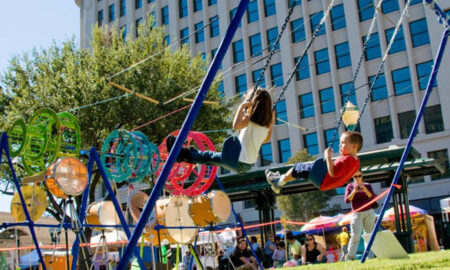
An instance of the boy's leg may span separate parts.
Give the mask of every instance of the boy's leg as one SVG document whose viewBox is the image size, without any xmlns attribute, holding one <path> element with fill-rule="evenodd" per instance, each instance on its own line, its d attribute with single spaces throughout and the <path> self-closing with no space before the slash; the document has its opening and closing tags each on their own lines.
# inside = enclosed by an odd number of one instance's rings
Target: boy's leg
<svg viewBox="0 0 450 270">
<path fill-rule="evenodd" d="M 273 191 L 278 194 L 280 192 L 280 188 L 289 182 L 298 179 L 302 178 L 307 179 L 310 171 L 312 167 L 313 163 L 296 163 L 289 171 L 282 175 L 268 170 L 266 172 L 266 179 L 270 184 Z"/>
</svg>

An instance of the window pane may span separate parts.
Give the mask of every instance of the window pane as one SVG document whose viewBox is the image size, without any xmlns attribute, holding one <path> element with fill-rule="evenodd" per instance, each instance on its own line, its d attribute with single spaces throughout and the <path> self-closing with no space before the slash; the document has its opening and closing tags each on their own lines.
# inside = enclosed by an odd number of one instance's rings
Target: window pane
<svg viewBox="0 0 450 270">
<path fill-rule="evenodd" d="M 378 77 L 372 90 L 371 96 L 371 100 L 374 101 L 385 99 L 388 97 L 388 94 L 386 86 L 386 82 L 384 74 L 380 74 Z M 375 78 L 375 76 L 372 76 L 368 78 L 369 82 L 369 88 L 372 85 Z"/>
<path fill-rule="evenodd" d="M 186 44 L 188 45 L 189 43 L 189 28 L 185 28 L 180 31 L 180 43 L 181 45 Z"/>
<path fill-rule="evenodd" d="M 316 133 L 311 133 L 309 134 L 303 135 L 304 142 L 305 148 L 306 148 L 309 155 L 317 155 L 319 152 L 318 140 L 317 135 Z"/>
<path fill-rule="evenodd" d="M 262 69 L 259 69 L 252 72 L 253 82 L 255 85 L 262 71 Z M 266 88 L 265 81 L 265 76 L 263 73 L 262 78 L 262 80 L 259 85 L 260 87 L 265 88 Z"/>
<path fill-rule="evenodd" d="M 235 14 L 236 14 L 237 10 L 237 8 L 235 8 L 231 10 L 230 13 L 230 20 L 232 20 L 233 19 Z M 242 23 L 240 21 L 238 27 L 241 27 Z"/>
<path fill-rule="evenodd" d="M 233 48 L 233 55 L 234 63 L 242 62 L 243 61 L 245 57 L 244 53 L 243 42 L 242 40 L 238 40 L 238 41 L 233 42 L 232 46 Z"/>
<path fill-rule="evenodd" d="M 337 128 L 333 128 L 331 129 L 324 130 L 324 136 L 327 148 L 330 147 L 331 143 L 331 141 L 336 132 Z M 333 142 L 333 147 L 332 149 L 334 153 L 338 153 L 339 149 L 339 141 L 340 139 L 339 134 L 340 133 L 336 134 L 334 144 Z"/>
<path fill-rule="evenodd" d="M 126 0 L 120 0 L 120 17 L 125 16 L 126 14 Z"/>
<path fill-rule="evenodd" d="M 329 87 L 331 88 L 324 89 L 319 91 L 320 97 L 321 106 L 321 110 L 322 114 L 328 113 L 334 111 L 335 111 L 335 105 L 333 93 L 333 88 Z"/>
<path fill-rule="evenodd" d="M 404 38 L 403 29 L 401 26 L 398 32 L 395 37 L 394 41 L 391 48 L 389 52 L 389 54 L 393 54 L 398 52 L 406 50 Z M 391 38 L 392 38 L 395 28 L 396 27 L 388 29 L 385 30 L 386 40 L 387 46 L 389 43 Z"/>
<path fill-rule="evenodd" d="M 390 116 L 386 116 L 386 117 L 375 118 L 374 120 L 376 136 L 376 140 L 377 144 L 383 143 L 391 141 L 393 137 L 393 133 L 391 121 Z"/>
<path fill-rule="evenodd" d="M 428 134 L 443 131 L 444 127 L 442 115 L 441 106 L 439 103 L 438 105 L 430 106 L 425 108 L 424 113 L 425 130 L 427 135 Z"/>
<path fill-rule="evenodd" d="M 399 9 L 398 0 L 384 0 L 381 7 L 382 8 L 382 12 L 385 14 L 395 11 Z"/>
<path fill-rule="evenodd" d="M 219 36 L 220 34 L 219 20 L 218 16 L 214 16 L 209 19 L 210 23 L 210 37 L 212 37 Z"/>
<path fill-rule="evenodd" d="M 224 88 L 223 81 L 220 81 L 218 85 L 217 91 L 218 91 L 220 97 L 223 98 L 225 97 Z"/>
<path fill-rule="evenodd" d="M 422 90 L 426 89 L 428 82 L 432 69 L 433 65 L 433 61 L 426 61 L 428 62 L 421 63 L 416 65 L 417 74 L 419 83 L 419 87 L 421 91 Z M 433 87 L 436 87 L 437 85 L 437 80 L 435 80 L 434 83 Z"/>
<path fill-rule="evenodd" d="M 319 24 L 323 17 L 323 12 L 321 11 L 314 14 L 310 15 L 310 21 L 311 29 L 311 33 L 314 33 Z M 325 34 L 325 27 L 324 23 L 321 27 L 321 28 L 317 34 L 317 36 L 319 36 Z"/>
<path fill-rule="evenodd" d="M 374 4 L 373 6 L 372 0 L 357 0 L 358 6 L 360 21 L 364 21 L 372 19 L 374 15 L 375 11 Z"/>
<path fill-rule="evenodd" d="M 135 0 L 135 9 L 141 8 L 142 6 L 142 0 Z"/>
<path fill-rule="evenodd" d="M 204 33 L 203 22 L 198 22 L 200 23 L 195 24 L 195 31 L 196 31 L 195 35 L 195 39 L 196 43 L 199 43 L 204 41 Z"/>
<path fill-rule="evenodd" d="M 248 3 L 247 14 L 248 23 L 252 23 L 253 22 L 258 21 L 259 17 L 258 14 L 258 4 L 257 0 L 253 0 Z"/>
<path fill-rule="evenodd" d="M 350 50 L 349 47 L 348 42 L 346 42 L 339 44 L 335 45 L 336 63 L 338 69 L 346 67 L 351 66 Z"/>
<path fill-rule="evenodd" d="M 348 82 L 340 85 L 341 101 L 341 106 L 344 107 L 345 105 L 345 101 L 348 100 L 354 104 L 355 105 L 357 105 L 356 97 L 355 92 L 354 85 L 352 91 L 353 92 L 350 92 L 351 82 Z"/>
<path fill-rule="evenodd" d="M 306 93 L 308 94 L 301 95 L 299 96 L 300 100 L 300 106 L 301 114 L 301 118 L 305 118 L 312 117 L 315 115 L 314 110 L 313 96 L 312 93 Z"/>
<path fill-rule="evenodd" d="M 416 116 L 414 109 L 413 111 L 409 111 L 401 113 L 398 114 L 398 118 L 400 127 L 400 134 L 402 139 L 408 138 L 412 129 Z"/>
<path fill-rule="evenodd" d="M 278 102 L 275 107 L 276 115 L 276 117 L 284 121 L 277 120 L 276 118 L 276 124 L 283 124 L 285 123 L 283 121 L 288 122 L 286 107 L 286 101 L 284 100 L 282 100 Z"/>
<path fill-rule="evenodd" d="M 395 94 L 397 96 L 405 94 L 410 93 L 412 92 L 412 88 L 410 76 L 409 67 L 404 67 L 406 68 L 399 69 L 392 71 L 392 78 L 394 86 Z"/>
<path fill-rule="evenodd" d="M 371 35 L 369 41 L 366 48 L 365 55 L 365 60 L 368 61 L 381 57 L 381 51 L 379 37 L 378 33 L 374 33 L 372 34 Z M 366 35 L 363 39 L 363 45 L 365 42 L 367 37 Z"/>
<path fill-rule="evenodd" d="M 271 76 L 272 82 L 272 86 L 276 87 L 284 85 L 283 84 L 283 78 L 282 67 L 281 63 L 280 63 L 270 66 Z"/>
<path fill-rule="evenodd" d="M 450 165 L 449 161 L 448 150 L 447 149 L 443 149 L 438 151 L 428 152 L 428 157 L 431 158 L 435 159 L 445 170 L 444 174 L 440 174 L 432 175 L 431 179 L 433 180 L 437 180 L 441 179 L 448 178 L 450 177 Z"/>
<path fill-rule="evenodd" d="M 166 7 L 161 8 L 161 16 L 162 20 L 161 24 L 164 25 L 168 25 L 169 23 L 169 11 L 168 6 L 164 6 Z"/>
<path fill-rule="evenodd" d="M 302 0 L 288 0 L 288 7 L 291 8 L 294 3 L 296 7 L 297 6 L 300 5 Z"/>
<path fill-rule="evenodd" d="M 112 4 L 108 7 L 108 12 L 109 22 L 114 21 L 115 19 L 115 6 L 116 5 Z"/>
<path fill-rule="evenodd" d="M 260 156 L 261 166 L 265 166 L 270 165 L 273 161 L 272 152 L 272 148 L 271 143 L 266 143 L 261 145 Z"/>
<path fill-rule="evenodd" d="M 217 4 L 217 0 L 208 0 L 208 5 L 210 6 L 216 4 Z"/>
<path fill-rule="evenodd" d="M 319 50 L 315 52 L 314 53 L 315 59 L 316 65 L 315 63 L 316 69 L 316 74 L 318 75 L 326 73 L 330 71 L 330 68 L 328 54 L 328 50 L 326 47 L 325 49 Z"/>
<path fill-rule="evenodd" d="M 298 80 L 302 80 L 310 77 L 309 66 L 308 57 L 309 56 L 305 55 L 296 70 L 296 79 Z M 296 57 L 295 59 L 295 63 L 297 63 L 300 57 Z"/>
<path fill-rule="evenodd" d="M 410 23 L 410 29 L 413 46 L 414 47 L 418 47 L 430 43 L 427 26 L 426 20 L 424 17 L 423 19 L 417 20 Z"/>
<path fill-rule="evenodd" d="M 97 13 L 97 22 L 98 26 L 102 26 L 104 17 L 103 10 L 104 9 L 100 10 Z"/>
<path fill-rule="evenodd" d="M 264 0 L 264 4 L 265 16 L 267 17 L 275 14 L 276 12 L 275 0 Z"/>
<path fill-rule="evenodd" d="M 278 36 L 278 29 L 279 28 L 275 27 L 268 30 L 267 31 L 267 35 L 268 45 L 269 45 L 271 50 L 273 49 L 273 45 L 274 45 L 276 40 Z M 279 42 L 275 48 L 275 49 L 279 49 L 279 44 L 280 46 Z"/>
<path fill-rule="evenodd" d="M 136 39 L 139 35 L 139 27 L 142 22 L 142 18 L 138 18 L 135 23 L 135 31 Z"/>
<path fill-rule="evenodd" d="M 194 13 L 195 12 L 202 10 L 202 0 L 193 0 Z"/>
<path fill-rule="evenodd" d="M 344 10 L 343 4 L 341 4 L 333 7 L 330 14 L 332 24 L 332 28 L 333 32 L 335 30 L 341 29 L 346 27 L 345 15 Z"/>
<path fill-rule="evenodd" d="M 261 37 L 260 33 L 259 33 L 249 37 L 250 49 L 251 56 L 257 56 L 262 55 L 262 50 Z"/>
<path fill-rule="evenodd" d="M 288 160 L 291 156 L 290 144 L 290 140 L 288 139 L 285 139 L 278 141 L 279 152 L 280 156 L 279 155 L 280 163 L 284 163 L 288 161 Z"/>
<path fill-rule="evenodd" d="M 291 33 L 292 41 L 293 43 L 303 41 L 305 40 L 305 31 L 304 27 L 303 18 L 298 18 L 300 19 L 295 20 L 290 23 L 291 29 Z"/>
<path fill-rule="evenodd" d="M 236 94 L 239 94 L 240 97 L 243 97 L 247 90 L 247 86 L 246 75 L 244 74 L 240 75 L 235 77 L 235 82 Z"/>
</svg>

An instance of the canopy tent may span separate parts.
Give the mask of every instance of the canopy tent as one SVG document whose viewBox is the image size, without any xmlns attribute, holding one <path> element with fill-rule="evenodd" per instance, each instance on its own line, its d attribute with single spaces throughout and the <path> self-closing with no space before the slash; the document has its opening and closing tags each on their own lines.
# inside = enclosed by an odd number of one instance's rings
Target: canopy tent
<svg viewBox="0 0 450 270">
<path fill-rule="evenodd" d="M 311 220 L 300 229 L 300 232 L 307 234 L 321 234 L 335 231 L 339 229 L 338 226 L 337 222 L 339 221 L 339 217 L 320 216 Z"/>
<path fill-rule="evenodd" d="M 412 205 L 409 205 L 410 218 L 411 217 L 412 218 L 416 216 L 427 214 L 429 213 L 425 210 Z M 391 220 L 391 221 L 395 220 L 395 211 L 394 207 L 393 207 L 385 211 L 385 213 L 383 219 L 383 221 L 387 220 Z M 402 214 L 400 213 L 405 213 L 405 207 L 403 204 L 400 208 L 400 204 L 398 207 L 398 212 L 400 216 Z"/>
</svg>

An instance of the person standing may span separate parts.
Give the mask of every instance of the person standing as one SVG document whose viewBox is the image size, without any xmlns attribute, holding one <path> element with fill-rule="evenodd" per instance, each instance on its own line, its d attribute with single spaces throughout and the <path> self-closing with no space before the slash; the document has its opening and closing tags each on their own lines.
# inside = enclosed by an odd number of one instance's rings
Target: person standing
<svg viewBox="0 0 450 270">
<path fill-rule="evenodd" d="M 273 265 L 273 259 L 272 259 L 274 251 L 278 248 L 274 242 L 274 236 L 271 232 L 267 234 L 267 239 L 264 246 L 264 260 L 265 267 L 269 267 Z"/>
<path fill-rule="evenodd" d="M 342 232 L 335 238 L 338 240 L 341 250 L 341 255 L 339 259 L 339 261 L 343 261 L 348 253 L 348 244 L 350 236 L 349 236 L 347 227 L 343 227 L 342 230 Z"/>
<path fill-rule="evenodd" d="M 371 233 L 374 227 L 376 218 L 375 213 L 372 208 L 372 204 L 368 203 L 376 196 L 370 183 L 363 182 L 363 173 L 359 170 L 353 175 L 354 182 L 347 185 L 345 193 L 345 203 L 351 203 L 351 207 L 352 211 L 357 211 L 352 214 L 350 227 L 351 231 L 349 243 L 349 250 L 345 260 L 354 260 L 355 257 L 363 228 L 365 233 Z"/>
</svg>

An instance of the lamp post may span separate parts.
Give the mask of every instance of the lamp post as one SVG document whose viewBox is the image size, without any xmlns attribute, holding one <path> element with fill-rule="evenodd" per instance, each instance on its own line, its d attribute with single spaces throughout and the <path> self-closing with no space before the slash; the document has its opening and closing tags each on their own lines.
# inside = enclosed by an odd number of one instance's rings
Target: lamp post
<svg viewBox="0 0 450 270">
<path fill-rule="evenodd" d="M 353 131 L 356 126 L 357 123 L 359 118 L 359 111 L 358 107 L 353 104 L 349 101 L 348 101 L 342 110 L 344 111 L 343 114 L 342 119 L 347 129 Z"/>
</svg>

